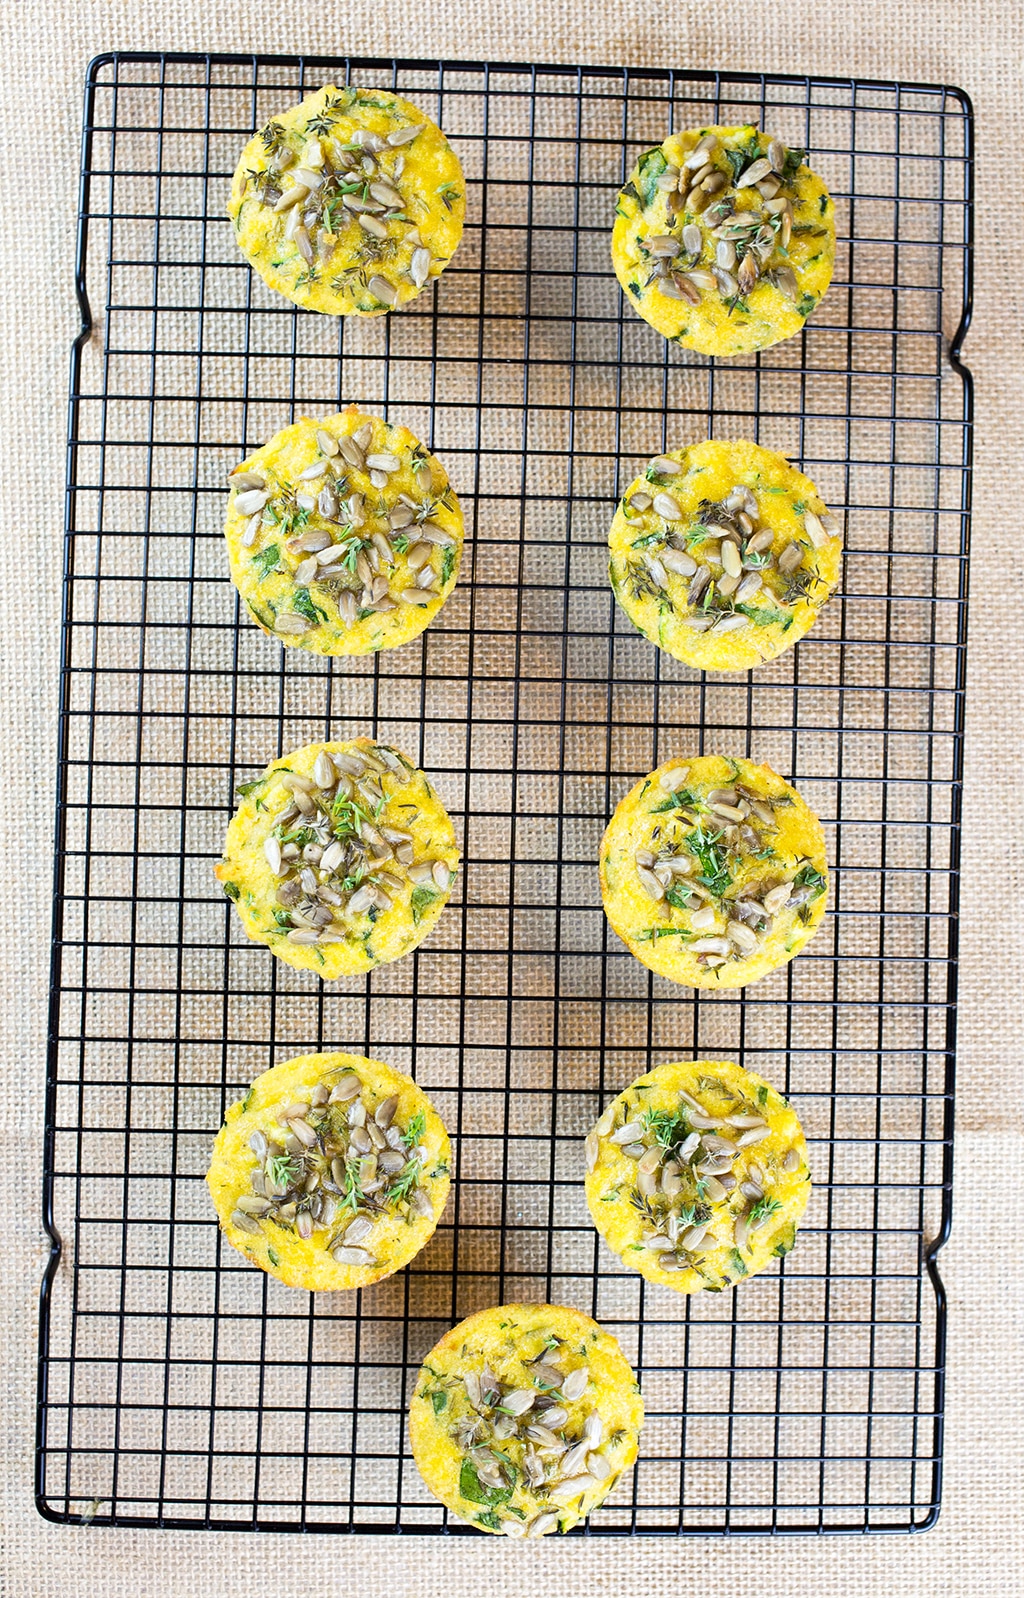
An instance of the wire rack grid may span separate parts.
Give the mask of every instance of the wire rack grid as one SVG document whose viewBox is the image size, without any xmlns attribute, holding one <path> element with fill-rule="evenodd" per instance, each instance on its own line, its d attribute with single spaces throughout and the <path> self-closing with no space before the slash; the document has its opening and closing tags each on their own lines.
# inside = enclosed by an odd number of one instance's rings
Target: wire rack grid
<svg viewBox="0 0 1024 1598">
<path fill-rule="evenodd" d="M 648 1414 L 640 1462 L 588 1527 L 589 1533 L 913 1531 L 935 1521 L 940 1494 L 944 1307 L 935 1257 L 949 1224 L 970 427 L 970 381 L 957 356 L 969 313 L 971 109 L 958 89 L 710 72 L 123 54 L 96 59 L 87 80 L 77 281 L 84 315 L 72 370 L 44 1211 L 53 1249 L 41 1296 L 37 1500 L 48 1518 L 125 1525 L 438 1532 L 460 1530 L 425 1492 L 409 1456 L 403 1418 L 420 1359 L 456 1317 L 515 1298 L 576 1304 L 614 1331 L 640 1373 Z M 325 413 L 352 399 L 407 422 L 445 461 L 468 515 L 464 577 L 429 633 L 397 652 L 337 663 L 279 649 L 240 615 L 221 540 L 225 470 L 295 415 Z M 437 1237 L 406 1272 L 360 1295 L 301 1295 L 265 1278 L 221 1242 L 202 1180 L 225 1105 L 271 1062 L 319 1045 L 375 1053 L 416 1074 L 455 1135 L 458 1180 Z M 461 833 L 466 861 L 457 893 L 427 945 L 396 965 L 326 987 L 247 943 L 212 877 L 237 785 L 290 746 L 370 731 L 391 740 L 429 770 Z M 797 962 L 744 993 L 694 994 L 650 976 L 606 928 L 594 868 L 603 825 L 620 794 L 663 757 L 700 750 L 753 754 L 793 779 L 826 823 L 835 878 L 827 925 Z M 616 494 L 652 452 L 710 435 L 754 438 L 794 456 L 848 521 L 844 587 L 810 638 L 751 678 L 704 678 L 653 650 L 617 613 L 605 577 L 605 534 Z M 438 119 L 464 162 L 469 196 L 464 244 L 438 287 L 403 314 L 364 324 L 301 313 L 265 289 L 238 255 L 223 208 L 240 145 L 267 117 L 328 80 L 391 85 Z M 646 1286 L 599 1245 L 581 1199 L 581 1136 L 608 1097 L 658 1060 L 691 1055 L 738 1057 L 794 1096 L 810 1140 L 815 1189 L 797 1251 L 739 1291 L 686 1300 Z M 761 355 L 717 365 L 666 343 L 624 307 L 606 253 L 614 196 L 639 151 L 675 127 L 752 121 L 807 149 L 838 203 L 835 284 L 804 334 Z"/>
</svg>

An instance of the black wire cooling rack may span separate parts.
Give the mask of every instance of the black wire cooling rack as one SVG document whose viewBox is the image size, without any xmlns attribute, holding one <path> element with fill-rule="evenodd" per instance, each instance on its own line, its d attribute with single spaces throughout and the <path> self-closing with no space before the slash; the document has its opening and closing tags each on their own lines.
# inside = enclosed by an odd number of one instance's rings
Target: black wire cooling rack
<svg viewBox="0 0 1024 1598">
<path fill-rule="evenodd" d="M 512 1299 L 565 1301 L 598 1316 L 640 1370 L 648 1414 L 640 1460 L 588 1533 L 909 1531 L 931 1525 L 939 1505 L 945 1317 L 935 1257 L 949 1227 L 970 417 L 970 382 L 957 357 L 969 310 L 971 106 L 959 89 L 763 75 L 228 56 L 101 56 L 88 70 L 77 279 L 84 323 L 72 364 L 45 1207 L 53 1250 L 42 1291 L 37 1492 L 44 1516 L 109 1524 L 433 1532 L 454 1527 L 422 1487 L 408 1452 L 403 1419 L 420 1359 L 456 1317 Z M 277 647 L 240 615 L 221 540 L 226 468 L 299 413 L 328 413 L 350 399 L 402 419 L 443 457 L 468 514 L 465 575 L 430 632 L 397 652 L 335 663 Z M 408 1271 L 359 1295 L 304 1296 L 266 1278 L 221 1242 L 202 1178 L 223 1108 L 272 1062 L 321 1045 L 376 1053 L 415 1073 L 455 1134 L 458 1179 L 439 1234 Z M 429 769 L 464 839 L 465 865 L 454 900 L 424 948 L 397 964 L 327 988 L 247 942 L 212 876 L 237 785 L 289 746 L 371 730 Z M 835 883 L 827 926 L 795 964 L 741 994 L 695 995 L 654 978 L 622 949 L 603 921 L 594 861 L 609 810 L 637 777 L 665 757 L 701 749 L 756 755 L 793 779 L 826 822 Z M 605 532 L 619 488 L 654 451 L 709 435 L 756 438 L 793 455 L 848 521 L 844 588 L 808 640 L 751 678 L 705 679 L 654 650 L 617 613 L 605 577 Z M 249 273 L 224 212 L 230 174 L 245 138 L 269 116 L 330 79 L 396 87 L 446 128 L 467 172 L 464 244 L 438 287 L 401 315 L 362 324 L 294 310 Z M 581 1137 L 606 1099 L 654 1062 L 693 1055 L 738 1057 L 793 1095 L 809 1136 L 816 1187 L 796 1252 L 739 1291 L 685 1300 L 645 1285 L 599 1244 L 583 1206 Z M 614 195 L 638 152 L 672 127 L 752 121 L 807 149 L 838 203 L 836 282 L 803 334 L 757 357 L 715 364 L 665 343 L 624 305 L 607 259 Z"/>
</svg>

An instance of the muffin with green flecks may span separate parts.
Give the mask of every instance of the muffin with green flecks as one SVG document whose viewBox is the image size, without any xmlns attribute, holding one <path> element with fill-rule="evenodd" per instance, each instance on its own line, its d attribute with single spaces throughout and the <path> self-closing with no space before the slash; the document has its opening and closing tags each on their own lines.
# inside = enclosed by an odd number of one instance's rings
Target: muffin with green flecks
<svg viewBox="0 0 1024 1598">
<path fill-rule="evenodd" d="M 665 337 L 707 356 L 733 356 L 764 349 L 801 331 L 831 282 L 835 252 L 834 204 L 820 179 L 805 163 L 805 153 L 754 127 L 712 127 L 676 133 L 641 155 L 617 201 L 612 240 L 612 261 L 622 288 L 638 313 Z"/>
<path fill-rule="evenodd" d="M 335 315 L 377 316 L 407 304 L 442 273 L 460 243 L 465 209 L 465 185 L 460 163 L 444 134 L 421 109 L 388 90 L 328 85 L 272 118 L 246 145 L 233 178 L 228 209 L 241 251 L 268 285 L 302 307 Z"/>
<path fill-rule="evenodd" d="M 416 1463 L 429 1490 L 457 1516 L 492 1534 L 533 1538 L 568 1530 L 598 1507 L 635 1459 L 645 1411 L 635 1376 L 615 1339 L 588 1316 L 565 1306 L 510 1304 L 482 1311 L 457 1324 L 436 1344 L 421 1367 L 410 1409 L 410 1440 Z"/>
<path fill-rule="evenodd" d="M 728 1061 L 668 1062 L 640 1077 L 609 1104 L 585 1140 L 587 1204 L 599 1233 L 624 1264 L 654 1282 L 681 1293 L 724 1289 L 754 1275 L 791 1250 L 811 1191 L 806 1142 L 799 1120 L 786 1099 L 760 1076 Z"/>
<path fill-rule="evenodd" d="M 435 618 L 457 581 L 463 538 L 463 517 L 442 465 L 407 428 L 349 407 L 343 412 L 317 420 L 304 418 L 281 431 L 232 471 L 225 529 L 232 579 L 257 626 L 282 644 L 322 655 L 360 655 L 400 646 L 418 636 Z"/>
</svg>

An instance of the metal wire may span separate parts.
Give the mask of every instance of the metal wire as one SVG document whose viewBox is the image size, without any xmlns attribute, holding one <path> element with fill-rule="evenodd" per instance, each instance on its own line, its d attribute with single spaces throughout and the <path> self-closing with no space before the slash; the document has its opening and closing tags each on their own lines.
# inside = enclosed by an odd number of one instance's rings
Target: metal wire
<svg viewBox="0 0 1024 1598">
<path fill-rule="evenodd" d="M 457 1316 L 511 1299 L 564 1301 L 596 1314 L 639 1367 L 648 1410 L 641 1460 L 588 1533 L 911 1531 L 933 1523 L 939 1503 L 945 1314 L 935 1257 L 949 1226 L 970 429 L 970 381 L 958 358 L 970 306 L 972 109 L 959 89 L 762 75 L 467 64 L 124 54 L 93 61 L 86 89 L 77 281 L 84 325 L 72 361 L 44 1218 L 54 1246 L 41 1300 L 37 1497 L 44 1516 L 99 1524 L 428 1531 L 457 1529 L 419 1483 L 402 1426 L 418 1362 Z M 383 656 L 337 663 L 278 649 L 240 616 L 221 544 L 225 469 L 297 414 L 327 412 L 352 399 L 405 421 L 442 456 L 467 509 L 467 560 L 456 592 L 424 639 Z M 318 1046 L 351 1047 L 410 1069 L 435 1100 L 458 1145 L 457 1183 L 438 1236 L 407 1272 L 360 1295 L 303 1296 L 267 1279 L 222 1244 L 201 1178 L 224 1107 L 272 1061 Z M 212 877 L 236 786 L 287 747 L 368 730 L 391 739 L 429 769 L 465 840 L 461 892 L 424 948 L 396 965 L 326 988 L 247 943 Z M 652 977 L 607 932 L 594 867 L 606 816 L 630 783 L 664 757 L 701 749 L 756 755 L 795 781 L 826 822 L 835 884 L 827 926 L 795 964 L 742 994 L 694 995 Z M 793 455 L 848 521 L 845 587 L 809 639 L 750 679 L 705 679 L 659 654 L 616 613 L 605 576 L 605 534 L 616 492 L 654 451 L 708 435 L 754 438 Z M 437 117 L 464 162 L 469 196 L 465 242 L 432 297 L 368 326 L 298 312 L 252 277 L 223 214 L 230 172 L 252 128 L 328 79 L 391 85 Z M 685 1300 L 647 1287 L 599 1244 L 582 1203 L 580 1137 L 604 1101 L 653 1062 L 689 1055 L 738 1057 L 793 1095 L 809 1136 L 816 1191 L 794 1255 L 736 1292 Z M 665 343 L 624 307 L 606 258 L 613 197 L 638 152 L 674 127 L 750 121 L 808 149 L 837 202 L 839 249 L 834 286 L 804 334 L 760 356 L 716 365 Z"/>
</svg>

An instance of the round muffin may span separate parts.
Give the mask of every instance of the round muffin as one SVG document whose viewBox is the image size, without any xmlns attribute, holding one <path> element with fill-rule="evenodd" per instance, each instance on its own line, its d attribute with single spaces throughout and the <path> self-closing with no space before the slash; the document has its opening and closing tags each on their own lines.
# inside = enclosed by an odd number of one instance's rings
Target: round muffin
<svg viewBox="0 0 1024 1598">
<path fill-rule="evenodd" d="M 641 962 L 672 981 L 692 987 L 738 988 L 757 980 L 791 960 L 814 935 L 826 908 L 828 874 L 822 825 L 797 792 L 767 765 L 713 755 L 669 760 L 637 784 L 617 806 L 601 843 L 600 876 L 605 912 L 613 929 Z"/>
<path fill-rule="evenodd" d="M 240 803 L 228 828 L 223 858 L 214 871 L 226 894 L 234 901 L 248 936 L 294 967 L 312 970 L 325 979 L 368 971 L 410 952 L 426 938 L 447 902 L 460 860 L 451 820 L 425 775 L 398 751 L 364 736 L 351 741 L 309 745 L 270 763 L 262 777 L 239 788 Z"/>
<path fill-rule="evenodd" d="M 330 314 L 381 315 L 414 299 L 428 282 L 439 277 L 460 243 L 465 209 L 465 184 L 459 161 L 440 129 L 418 108 L 389 91 L 328 85 L 275 117 L 246 145 L 233 178 L 228 209 L 242 253 L 268 285 L 300 306 Z"/>
<path fill-rule="evenodd" d="M 408 429 L 349 407 L 346 411 L 317 421 L 305 418 L 284 429 L 233 471 L 225 529 L 232 579 L 258 626 L 277 641 L 323 655 L 366 654 L 404 644 L 419 635 L 437 614 L 457 580 L 463 540 L 463 517 L 443 468 Z"/>
<path fill-rule="evenodd" d="M 279 1064 L 256 1077 L 244 1099 L 231 1105 L 214 1143 L 207 1181 L 226 1238 L 248 1259 L 289 1286 L 322 1292 L 366 1286 L 402 1269 L 428 1242 L 444 1209 L 450 1183 L 450 1147 L 447 1132 L 428 1098 L 411 1078 L 384 1063 L 341 1052 L 309 1054 Z"/>
<path fill-rule="evenodd" d="M 776 453 L 749 442 L 706 442 L 653 458 L 645 474 L 632 483 L 617 508 L 609 533 L 611 585 L 620 605 L 639 632 L 678 659 L 698 669 L 723 672 L 747 670 L 781 654 L 807 633 L 839 582 L 842 545 L 838 521 L 821 500 L 813 483 Z"/>
<path fill-rule="evenodd" d="M 708 356 L 734 356 L 761 350 L 799 332 L 830 284 L 835 256 L 835 223 L 833 203 L 821 180 L 803 162 L 806 154 L 751 126 L 702 128 L 672 135 L 642 155 L 617 200 L 612 239 L 613 264 L 621 286 L 640 315 L 667 338 Z"/>
<path fill-rule="evenodd" d="M 428 1489 L 455 1514 L 491 1533 L 531 1538 L 569 1529 L 600 1505 L 636 1456 L 644 1409 L 635 1375 L 615 1339 L 584 1313 L 563 1306 L 510 1304 L 482 1311 L 457 1324 L 437 1343 L 421 1368 L 410 1410 L 410 1439 L 414 1457 Z"/>
<path fill-rule="evenodd" d="M 785 1098 L 758 1075 L 726 1060 L 664 1063 L 636 1080 L 608 1106 L 585 1141 L 587 1202 L 599 1234 L 624 1263 L 648 1279 L 683 1293 L 721 1289 L 755 1274 L 792 1249 L 811 1186 L 805 1139 L 798 1119 Z"/>
</svg>

